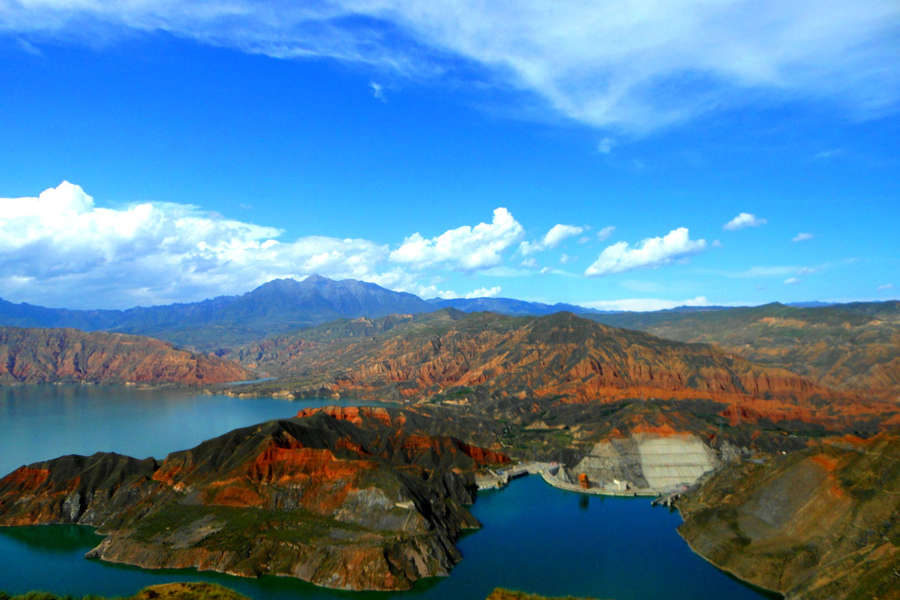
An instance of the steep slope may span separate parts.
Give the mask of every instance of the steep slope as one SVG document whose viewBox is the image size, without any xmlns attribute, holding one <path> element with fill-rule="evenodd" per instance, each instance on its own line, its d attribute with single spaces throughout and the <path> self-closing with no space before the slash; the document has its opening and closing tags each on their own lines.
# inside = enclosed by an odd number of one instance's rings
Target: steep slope
<svg viewBox="0 0 900 600">
<path fill-rule="evenodd" d="M 64 457 L 22 467 L 0 481 L 0 525 L 75 523 L 94 526 L 107 537 L 88 556 L 150 568 L 194 568 L 247 576 L 269 574 L 297 577 L 325 587 L 386 590 L 405 589 L 421 577 L 445 575 L 461 557 L 453 544 L 462 529 L 479 526 L 462 505 L 474 499 L 469 477 L 462 474 L 484 464 L 509 461 L 505 456 L 443 436 L 427 436 L 403 425 L 420 418 L 413 412 L 390 409 L 322 409 L 303 413 L 298 418 L 273 421 L 230 432 L 187 451 L 172 453 L 161 463 L 109 454 Z"/>
<path fill-rule="evenodd" d="M 870 417 L 896 412 L 896 406 L 885 403 L 862 403 L 830 391 L 788 371 L 757 366 L 741 358 L 727 355 L 707 345 L 677 343 L 638 332 L 610 328 L 565 312 L 538 318 L 515 318 L 486 313 L 464 314 L 450 309 L 431 314 L 330 324 L 248 348 L 233 356 L 249 368 L 262 369 L 284 379 L 237 391 L 302 395 L 338 394 L 371 399 L 479 403 L 498 398 L 538 399 L 551 397 L 563 402 L 613 401 L 624 398 L 708 398 L 729 404 L 733 420 L 797 420 L 835 425 L 853 413 Z"/>
<path fill-rule="evenodd" d="M 255 378 L 250 371 L 233 362 L 219 358 L 177 349 L 170 344 L 150 338 L 98 332 L 88 333 L 72 329 L 27 329 L 0 327 L 0 384 L 22 383 L 75 382 L 106 383 L 111 382 L 160 383 L 175 383 L 195 385 L 240 381 Z"/>
<path fill-rule="evenodd" d="M 687 342 L 712 343 L 727 352 L 737 354 L 757 364 L 787 369 L 810 378 L 823 386 L 889 398 L 900 398 L 900 301 L 868 303 L 854 303 L 822 307 L 802 308 L 782 305 L 777 303 L 756 307 L 696 312 L 663 311 L 655 313 L 626 313 L 610 315 L 589 315 L 591 319 L 613 326 L 641 330 L 663 338 Z"/>
<path fill-rule="evenodd" d="M 865 441 L 849 437 L 830 440 L 801 452 L 773 456 L 764 464 L 745 462 L 720 471 L 679 505 L 685 521 L 678 529 L 694 550 L 720 567 L 753 584 L 782 593 L 789 599 L 900 599 L 900 434 L 891 430 Z"/>
</svg>

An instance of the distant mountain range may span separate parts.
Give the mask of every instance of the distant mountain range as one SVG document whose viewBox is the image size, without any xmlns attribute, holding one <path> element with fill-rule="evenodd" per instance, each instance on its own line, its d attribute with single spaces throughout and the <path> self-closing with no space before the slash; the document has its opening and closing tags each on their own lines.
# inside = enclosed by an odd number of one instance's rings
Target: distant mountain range
<svg viewBox="0 0 900 600">
<path fill-rule="evenodd" d="M 352 280 L 335 281 L 324 277 L 313 275 L 300 282 L 290 279 L 276 279 L 240 296 L 223 296 L 199 302 L 135 308 L 124 310 L 74 310 L 49 308 L 27 304 L 16 304 L 0 299 L 0 325 L 20 327 L 73 328 L 89 331 L 111 331 L 149 336 L 206 351 L 220 351 L 266 337 L 272 334 L 305 328 L 336 319 L 365 316 L 380 317 L 392 314 L 414 314 L 434 311 L 437 307 L 412 294 L 388 290 L 375 284 Z"/>
<path fill-rule="evenodd" d="M 0 327 L 41 328 L 68 328 L 91 332 L 99 331 L 149 336 L 183 347 L 232 357 L 269 340 L 340 320 L 365 319 L 376 320 L 395 315 L 376 326 L 387 329 L 403 321 L 403 315 L 420 315 L 446 310 L 495 313 L 507 316 L 546 316 L 564 311 L 614 327 L 637 330 L 672 341 L 709 343 L 765 366 L 786 368 L 826 386 L 849 391 L 869 391 L 888 398 L 900 393 L 900 359 L 895 348 L 900 334 L 900 301 L 833 304 L 810 302 L 788 305 L 776 303 L 753 307 L 683 307 L 652 312 L 601 311 L 566 303 L 549 304 L 505 298 L 439 299 L 426 300 L 409 293 L 391 291 L 375 284 L 350 279 L 337 281 L 313 274 L 304 280 L 275 279 L 239 296 L 222 296 L 198 302 L 115 310 L 77 310 L 17 304 L 0 299 Z M 310 334 L 319 338 L 368 335 L 373 325 L 346 321 Z"/>
</svg>

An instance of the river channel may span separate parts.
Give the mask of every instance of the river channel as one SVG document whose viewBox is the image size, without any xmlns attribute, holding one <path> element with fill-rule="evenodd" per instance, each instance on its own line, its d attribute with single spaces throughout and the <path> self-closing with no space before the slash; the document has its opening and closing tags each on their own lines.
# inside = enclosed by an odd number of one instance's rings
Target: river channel
<svg viewBox="0 0 900 600">
<path fill-rule="evenodd" d="M 480 493 L 472 511 L 484 528 L 464 536 L 458 543 L 465 559 L 445 578 L 423 581 L 412 591 L 392 594 L 328 591 L 299 581 L 269 577 L 253 580 L 192 571 L 153 571 L 83 559 L 83 555 L 101 539 L 86 528 L 70 526 L 0 528 L 0 589 L 14 594 L 39 589 L 62 595 L 128 596 L 149 585 L 175 581 L 214 581 L 258 600 L 333 600 L 337 599 L 482 600 L 497 586 L 554 596 L 586 596 L 624 600 L 669 599 L 750 600 L 770 597 L 731 578 L 692 553 L 675 531 L 681 517 L 665 508 L 652 508 L 648 499 L 605 498 L 563 491 L 550 487 L 535 475 L 515 481 L 505 490 Z M 97 451 L 113 451 L 134 456 L 163 458 L 168 452 L 184 449 L 229 430 L 270 419 L 292 416 L 302 407 L 336 404 L 334 400 L 287 401 L 268 398 L 244 399 L 173 389 L 144 389 L 114 386 L 23 386 L 0 388 L 0 477 L 24 464 L 68 454 L 90 454 Z"/>
</svg>

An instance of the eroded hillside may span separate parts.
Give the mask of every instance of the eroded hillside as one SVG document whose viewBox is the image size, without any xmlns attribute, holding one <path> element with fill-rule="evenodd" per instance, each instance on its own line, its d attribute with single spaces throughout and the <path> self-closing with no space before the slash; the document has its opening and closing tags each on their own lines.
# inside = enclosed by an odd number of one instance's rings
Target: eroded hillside
<svg viewBox="0 0 900 600">
<path fill-rule="evenodd" d="M 0 331 L 0 384 L 65 382 L 112 383 L 172 383 L 199 385 L 238 381 L 255 378 L 249 370 L 231 361 L 203 354 L 178 349 L 168 343 L 146 337 L 98 332 L 89 333 L 72 329 L 29 329 L 2 327 Z"/>
</svg>

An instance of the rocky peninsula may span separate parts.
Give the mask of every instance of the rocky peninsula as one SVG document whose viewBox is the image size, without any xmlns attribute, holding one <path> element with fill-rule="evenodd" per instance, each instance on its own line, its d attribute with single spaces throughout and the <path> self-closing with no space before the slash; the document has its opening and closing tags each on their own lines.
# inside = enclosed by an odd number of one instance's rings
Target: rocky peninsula
<svg viewBox="0 0 900 600">
<path fill-rule="evenodd" d="M 397 590 L 409 588 L 419 578 L 446 575 L 461 557 L 454 543 L 462 530 L 480 526 L 464 506 L 474 500 L 473 470 L 481 465 L 508 462 L 505 455 L 461 442 L 456 438 L 417 431 L 413 426 L 417 415 L 398 409 L 337 409 L 304 411 L 296 418 L 272 421 L 227 433 L 189 450 L 172 453 L 163 462 L 105 453 L 88 456 L 67 456 L 23 467 L 0 480 L 0 525 L 77 524 L 93 526 L 106 538 L 87 556 L 149 568 L 194 568 L 251 577 L 267 574 L 296 577 L 324 587 L 360 590 Z"/>
</svg>

